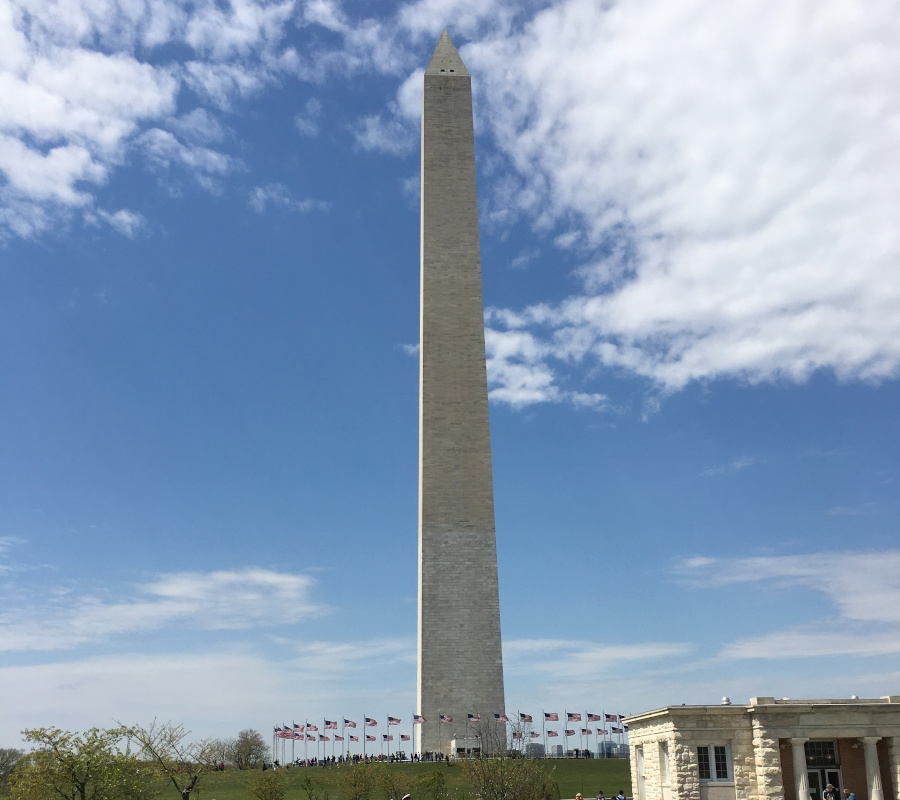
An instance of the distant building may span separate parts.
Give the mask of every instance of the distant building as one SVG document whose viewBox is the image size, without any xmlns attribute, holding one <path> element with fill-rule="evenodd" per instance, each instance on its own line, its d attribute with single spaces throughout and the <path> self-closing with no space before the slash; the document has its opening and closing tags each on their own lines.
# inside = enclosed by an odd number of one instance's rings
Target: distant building
<svg viewBox="0 0 900 800">
<path fill-rule="evenodd" d="M 875 699 L 776 700 L 771 697 L 752 698 L 749 705 L 672 706 L 628 717 L 633 793 L 636 800 L 819 800 L 828 782 L 841 791 L 846 787 L 860 800 L 896 799 L 900 790 L 900 695 Z"/>
</svg>

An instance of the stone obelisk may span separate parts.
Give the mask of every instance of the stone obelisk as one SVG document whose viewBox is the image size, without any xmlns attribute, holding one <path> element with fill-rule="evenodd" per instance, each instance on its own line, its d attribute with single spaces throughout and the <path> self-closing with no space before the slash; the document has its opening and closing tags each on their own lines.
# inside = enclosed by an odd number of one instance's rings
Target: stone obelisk
<svg viewBox="0 0 900 800">
<path fill-rule="evenodd" d="M 491 729 L 492 714 L 504 712 L 504 698 L 481 273 L 476 188 L 471 78 L 445 29 L 425 73 L 422 118 L 419 481 L 419 547 L 417 707 L 427 722 L 420 726 L 419 752 L 449 752 L 451 740 L 465 737 L 467 713 L 480 714 L 483 723 L 468 728 L 470 737 Z M 441 716 L 452 717 L 452 723 L 440 723 Z"/>
</svg>

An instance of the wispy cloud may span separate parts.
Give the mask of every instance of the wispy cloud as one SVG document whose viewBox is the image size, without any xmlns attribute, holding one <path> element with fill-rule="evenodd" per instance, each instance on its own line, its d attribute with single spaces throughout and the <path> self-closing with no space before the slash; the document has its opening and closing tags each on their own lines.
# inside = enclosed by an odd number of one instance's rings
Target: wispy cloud
<svg viewBox="0 0 900 800">
<path fill-rule="evenodd" d="M 324 612 L 326 607 L 313 601 L 310 595 L 315 580 L 305 575 L 277 572 L 260 568 L 248 568 L 240 570 L 203 573 L 174 573 L 163 575 L 153 582 L 135 586 L 128 600 L 110 601 L 91 596 L 63 597 L 54 603 L 35 608 L 8 608 L 0 617 L 0 649 L 12 651 L 60 650 L 126 633 L 151 631 L 174 625 L 186 625 L 196 629 L 219 630 L 288 624 Z"/>
<path fill-rule="evenodd" d="M 729 473 L 738 472 L 757 463 L 757 458 L 750 456 L 742 456 L 734 459 L 726 465 L 711 467 L 703 470 L 700 474 L 705 477 L 709 477 Z"/>
<path fill-rule="evenodd" d="M 686 655 L 691 649 L 691 644 L 674 642 L 653 642 L 634 645 L 601 645 L 593 642 L 551 639 L 525 639 L 503 642 L 504 665 L 512 672 L 541 672 L 560 678 L 582 679 L 587 678 L 594 679 L 621 662 L 652 662 L 660 659 Z"/>
<path fill-rule="evenodd" d="M 812 657 L 823 654 L 874 655 L 900 652 L 900 550 L 863 553 L 847 552 L 816 553 L 793 556 L 724 559 L 701 557 L 686 559 L 678 566 L 676 573 L 695 587 L 707 590 L 730 585 L 769 582 L 777 590 L 798 587 L 825 595 L 837 609 L 837 615 L 830 615 L 813 624 L 752 637 L 741 638 L 725 645 L 720 654 L 724 658 L 783 658 Z"/>
<path fill-rule="evenodd" d="M 265 186 L 256 187 L 251 191 L 249 201 L 250 206 L 256 213 L 263 214 L 269 205 L 293 212 L 303 214 L 317 210 L 321 211 L 328 210 L 330 206 L 327 202 L 311 199 L 296 200 L 292 196 L 288 188 L 281 184 L 269 184 Z"/>
</svg>

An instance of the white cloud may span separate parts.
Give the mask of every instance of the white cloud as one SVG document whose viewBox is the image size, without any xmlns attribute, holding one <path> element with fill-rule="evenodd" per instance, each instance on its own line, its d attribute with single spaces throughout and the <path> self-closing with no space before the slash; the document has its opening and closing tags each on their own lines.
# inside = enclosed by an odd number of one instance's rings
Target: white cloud
<svg viewBox="0 0 900 800">
<path fill-rule="evenodd" d="M 799 587 L 823 594 L 833 603 L 838 613 L 806 626 L 739 639 L 726 645 L 719 655 L 724 658 L 771 658 L 814 657 L 818 655 L 877 655 L 900 652 L 900 550 L 875 552 L 814 553 L 805 555 L 724 559 L 701 557 L 686 559 L 678 566 L 677 573 L 694 586 L 706 589 L 731 585 L 769 582 L 777 588 Z"/>
<path fill-rule="evenodd" d="M 243 629 L 250 627 L 287 624 L 324 612 L 324 607 L 312 601 L 310 595 L 314 580 L 308 576 L 276 572 L 260 568 L 247 568 L 242 570 L 201 573 L 176 573 L 163 575 L 154 582 L 137 586 L 131 599 L 111 602 L 88 596 L 78 598 L 66 597 L 60 602 L 37 608 L 10 608 L 0 616 L 0 649 L 14 651 L 56 650 L 70 648 L 84 643 L 101 641 L 118 634 L 150 631 L 173 625 L 184 625 L 203 630 Z"/>
<path fill-rule="evenodd" d="M 363 150 L 380 152 L 395 155 L 405 155 L 411 152 L 415 146 L 417 141 L 414 128 L 395 116 L 387 115 L 370 115 L 359 119 L 351 131 L 358 147 Z"/>
<path fill-rule="evenodd" d="M 757 463 L 757 458 L 750 456 L 741 456 L 734 459 L 726 465 L 722 465 L 705 469 L 700 474 L 707 477 L 729 473 L 738 472 Z"/>
<path fill-rule="evenodd" d="M 648 662 L 685 655 L 691 650 L 691 645 L 684 643 L 655 642 L 632 645 L 602 645 L 592 642 L 549 639 L 526 639 L 503 642 L 504 667 L 514 672 L 534 672 L 547 673 L 557 679 L 594 679 L 602 675 L 619 662 Z"/>
<path fill-rule="evenodd" d="M 126 209 L 121 209 L 112 213 L 103 210 L 99 210 L 94 214 L 87 214 L 85 218 L 89 223 L 95 220 L 105 222 L 121 234 L 129 238 L 135 237 L 146 225 L 146 221 L 141 215 Z"/>
<path fill-rule="evenodd" d="M 305 115 L 296 115 L 294 119 L 296 127 L 301 135 L 313 137 L 318 135 L 320 128 L 320 121 L 322 114 L 322 103 L 316 98 L 310 98 L 305 105 Z"/>
<path fill-rule="evenodd" d="M 697 379 L 736 376 L 755 381 L 784 377 L 801 382 L 817 369 L 830 369 L 842 380 L 874 380 L 896 375 L 900 364 L 900 278 L 895 266 L 900 252 L 900 193 L 887 177 L 900 169 L 900 152 L 893 121 L 900 107 L 900 85 L 890 77 L 900 69 L 900 22 L 889 2 L 821 5 L 817 3 L 719 5 L 708 1 L 602 5 L 589 0 L 568 0 L 538 14 L 521 35 L 485 39 L 468 45 L 463 55 L 487 98 L 485 113 L 500 144 L 529 187 L 519 204 L 540 228 L 564 225 L 573 242 L 611 252 L 583 270 L 584 292 L 553 307 L 528 309 L 522 315 L 527 328 L 552 343 L 562 330 L 582 337 L 571 351 L 548 346 L 542 363 L 557 359 L 629 370 L 673 391 Z M 533 397 L 552 400 L 556 377 Z"/>
<path fill-rule="evenodd" d="M 323 201 L 309 199 L 299 200 L 294 200 L 288 188 L 281 184 L 267 184 L 269 185 L 254 188 L 251 192 L 249 202 L 250 206 L 255 212 L 260 214 L 264 213 L 269 204 L 298 213 L 307 213 L 314 210 L 328 210 L 329 204 Z"/>
</svg>

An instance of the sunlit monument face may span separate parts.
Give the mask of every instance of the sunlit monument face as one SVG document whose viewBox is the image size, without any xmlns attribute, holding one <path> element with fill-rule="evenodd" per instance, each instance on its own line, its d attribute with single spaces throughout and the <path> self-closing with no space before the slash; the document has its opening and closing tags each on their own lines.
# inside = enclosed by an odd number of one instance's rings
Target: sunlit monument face
<svg viewBox="0 0 900 800">
<path fill-rule="evenodd" d="M 450 742 L 465 735 L 467 713 L 479 713 L 485 721 L 504 710 L 504 698 L 488 405 L 473 130 L 471 79 L 446 30 L 441 36 L 424 76 L 422 131 L 419 540 L 418 633 L 418 713 L 428 721 L 421 726 L 420 751 L 449 752 Z M 452 723 L 440 723 L 441 716 L 454 718 Z"/>
</svg>

